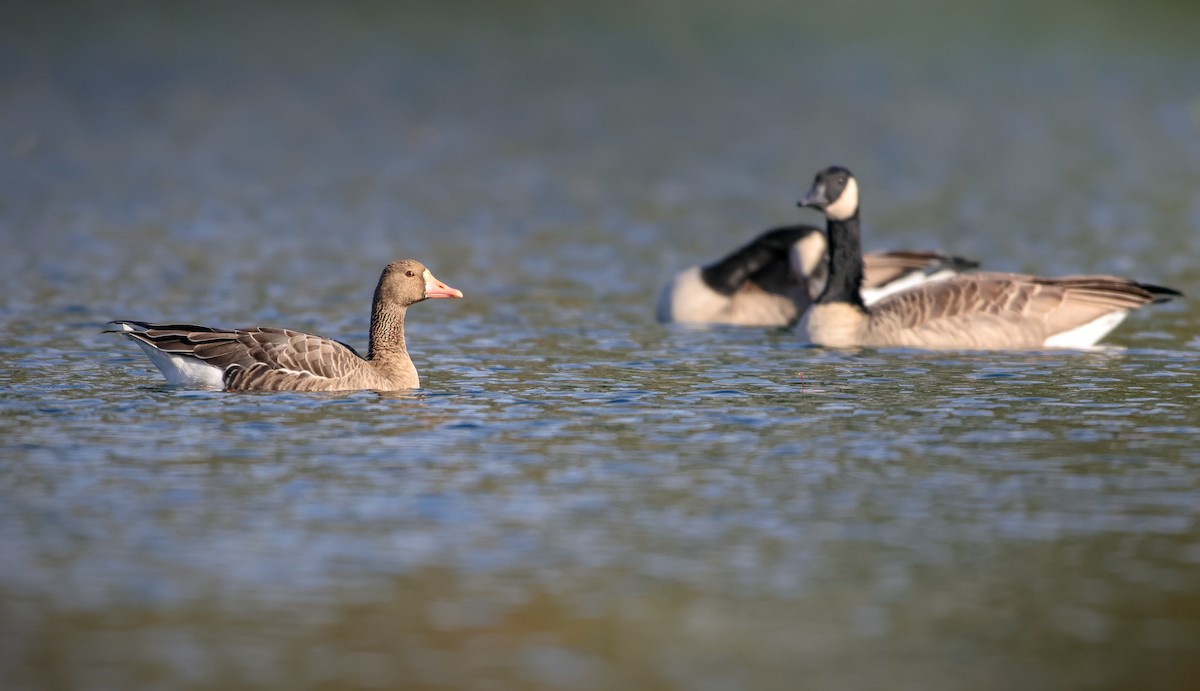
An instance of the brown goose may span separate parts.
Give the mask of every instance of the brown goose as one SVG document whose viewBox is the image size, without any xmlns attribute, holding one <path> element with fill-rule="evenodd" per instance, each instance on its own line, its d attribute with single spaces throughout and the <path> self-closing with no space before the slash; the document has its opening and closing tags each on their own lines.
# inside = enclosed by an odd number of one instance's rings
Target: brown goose
<svg viewBox="0 0 1200 691">
<path fill-rule="evenodd" d="M 703 267 L 692 267 L 676 274 L 662 289 L 657 308 L 659 322 L 787 327 L 794 324 L 823 289 L 827 270 L 824 260 L 827 242 L 820 228 L 808 225 L 793 225 L 769 230 L 721 260 Z M 863 300 L 869 304 L 891 293 L 926 282 L 945 278 L 976 267 L 978 262 L 933 252 L 896 251 L 867 254 L 864 258 L 866 268 L 863 286 Z"/>
<path fill-rule="evenodd" d="M 1050 278 L 991 272 L 964 274 L 897 293 L 868 307 L 860 292 L 863 270 L 860 232 L 858 183 L 847 169 L 835 166 L 818 173 L 810 191 L 798 204 L 823 210 L 827 218 L 827 231 L 830 247 L 826 288 L 800 322 L 799 336 L 808 342 L 829 347 L 909 347 L 931 349 L 1026 349 L 1091 347 L 1120 323 L 1131 309 L 1181 296 L 1176 290 L 1116 277 L 1099 275 Z"/>
<path fill-rule="evenodd" d="M 383 270 L 374 293 L 368 352 L 365 360 L 346 344 L 318 336 L 280 328 L 220 329 L 195 325 L 157 324 L 126 320 L 112 322 L 121 328 L 107 331 L 123 333 L 138 343 L 171 384 L 197 385 L 228 390 L 317 391 L 370 390 L 384 391 L 420 388 L 419 376 L 407 352 L 403 330 L 407 307 L 429 298 L 462 298 L 462 292 L 438 281 L 422 263 L 409 259 L 393 262 Z"/>
</svg>

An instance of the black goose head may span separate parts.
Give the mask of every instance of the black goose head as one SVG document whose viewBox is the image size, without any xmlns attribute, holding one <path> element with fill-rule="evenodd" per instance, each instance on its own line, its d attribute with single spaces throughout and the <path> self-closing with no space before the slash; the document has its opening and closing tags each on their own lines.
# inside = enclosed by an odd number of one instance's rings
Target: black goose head
<svg viewBox="0 0 1200 691">
<path fill-rule="evenodd" d="M 859 205 L 857 181 L 849 170 L 839 166 L 831 166 L 818 173 L 809 192 L 798 202 L 798 206 L 815 208 L 823 211 L 829 220 L 840 221 L 847 220 L 857 215 Z"/>
</svg>

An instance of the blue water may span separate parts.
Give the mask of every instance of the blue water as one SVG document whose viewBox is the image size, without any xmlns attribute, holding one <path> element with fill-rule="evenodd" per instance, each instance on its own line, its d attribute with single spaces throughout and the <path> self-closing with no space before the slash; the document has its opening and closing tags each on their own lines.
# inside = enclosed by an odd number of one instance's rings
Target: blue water
<svg viewBox="0 0 1200 691">
<path fill-rule="evenodd" d="M 753 3 L 358 5 L 337 9 L 308 4 L 7 8 L 0 36 L 0 504 L 0 666 L 7 689 L 200 687 L 849 689 L 1192 688 L 1200 660 L 1200 315 L 1189 298 L 1132 314 L 1099 353 L 832 352 L 801 347 L 787 330 L 667 327 L 654 322 L 655 295 L 671 271 L 714 259 L 772 224 L 817 218 L 793 205 L 819 167 L 841 162 L 862 180 L 866 247 L 936 248 L 981 260 L 988 268 L 1044 273 L 1112 272 L 1200 294 L 1200 64 L 1191 5 L 920 3 L 916 6 Z M 365 346 L 373 282 L 390 259 L 416 256 L 467 299 L 424 303 L 409 311 L 409 342 L 425 388 L 404 394 L 234 394 L 170 388 L 133 344 L 99 331 L 113 318 L 291 326 Z"/>
</svg>

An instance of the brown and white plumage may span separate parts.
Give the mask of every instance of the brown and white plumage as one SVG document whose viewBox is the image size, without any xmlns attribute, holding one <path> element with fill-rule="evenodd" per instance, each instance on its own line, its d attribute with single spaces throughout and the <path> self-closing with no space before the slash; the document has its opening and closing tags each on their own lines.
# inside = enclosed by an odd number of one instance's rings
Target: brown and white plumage
<svg viewBox="0 0 1200 691">
<path fill-rule="evenodd" d="M 808 342 L 829 347 L 909 347 L 931 349 L 1007 349 L 1086 348 L 1095 344 L 1122 321 L 1130 310 L 1181 295 L 1172 289 L 1111 276 L 1094 275 L 1051 278 L 991 272 L 965 274 L 905 290 L 867 306 L 858 289 L 863 269 L 859 223 L 858 184 L 847 169 L 832 166 L 818 174 L 812 189 L 799 204 L 823 209 L 828 219 L 829 273 L 826 289 L 802 320 L 798 333 Z"/>
<path fill-rule="evenodd" d="M 437 280 L 419 261 L 401 260 L 388 265 L 381 274 L 373 300 L 369 350 L 365 359 L 350 347 L 335 340 L 287 329 L 264 327 L 224 329 L 182 324 L 157 324 L 128 320 L 112 322 L 121 328 L 110 331 L 123 333 L 138 343 L 171 384 L 199 385 L 230 390 L 317 391 L 418 389 L 419 376 L 407 352 L 404 334 L 404 321 L 408 306 L 429 298 L 463 297 L 461 292 Z"/>
<path fill-rule="evenodd" d="M 718 261 L 703 267 L 691 267 L 676 274 L 661 290 L 656 315 L 661 322 L 787 327 L 794 324 L 823 290 L 827 269 L 825 259 L 827 240 L 819 228 L 805 224 L 771 229 Z M 930 280 L 939 280 L 976 267 L 978 262 L 934 252 L 895 251 L 868 254 L 864 258 L 867 267 L 863 287 L 864 298 L 868 304 L 889 294 Z"/>
</svg>

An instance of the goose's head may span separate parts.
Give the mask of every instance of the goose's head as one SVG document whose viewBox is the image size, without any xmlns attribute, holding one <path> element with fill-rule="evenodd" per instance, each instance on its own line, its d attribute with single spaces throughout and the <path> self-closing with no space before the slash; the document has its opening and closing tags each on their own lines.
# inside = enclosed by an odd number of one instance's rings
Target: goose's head
<svg viewBox="0 0 1200 691">
<path fill-rule="evenodd" d="M 830 220 L 843 221 L 851 218 L 858 214 L 859 202 L 858 185 L 850 171 L 841 166 L 831 166 L 818 173 L 809 192 L 798 202 L 798 206 L 815 208 L 823 211 Z"/>
<path fill-rule="evenodd" d="M 393 262 L 384 269 L 377 288 L 377 298 L 387 302 L 406 306 L 430 298 L 463 298 L 462 292 L 447 285 L 439 280 L 420 262 L 412 259 L 406 259 Z"/>
</svg>

